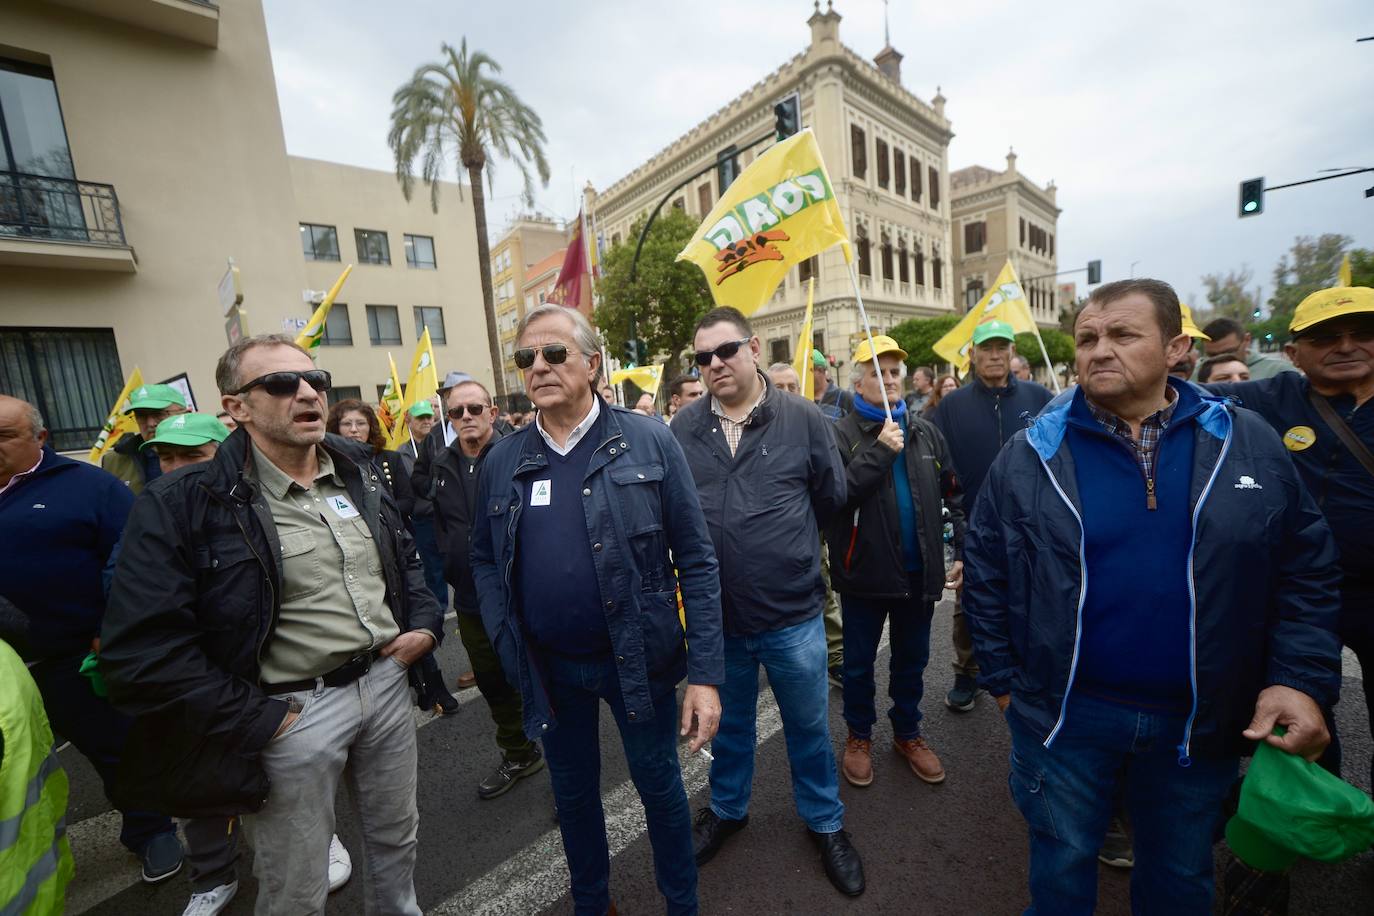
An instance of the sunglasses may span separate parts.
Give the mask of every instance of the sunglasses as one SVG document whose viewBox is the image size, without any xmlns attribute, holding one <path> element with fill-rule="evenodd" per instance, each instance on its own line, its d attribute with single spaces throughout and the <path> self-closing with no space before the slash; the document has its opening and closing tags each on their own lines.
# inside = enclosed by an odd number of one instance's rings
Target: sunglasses
<svg viewBox="0 0 1374 916">
<path fill-rule="evenodd" d="M 698 366 L 705 367 L 710 365 L 714 357 L 718 357 L 723 361 L 727 361 L 735 356 L 743 345 L 748 344 L 751 338 L 747 337 L 741 339 L 727 342 L 720 345 L 713 350 L 699 351 L 695 353 L 695 361 Z"/>
<path fill-rule="evenodd" d="M 564 363 L 567 359 L 569 350 L 565 344 L 552 344 L 537 348 L 521 348 L 515 350 L 513 356 L 516 366 L 522 370 L 527 370 L 533 366 L 537 352 L 542 352 L 545 362 L 550 365 L 556 365 Z"/>
<path fill-rule="evenodd" d="M 489 410 L 491 405 L 481 404 L 467 404 L 449 408 L 446 413 L 449 418 L 456 421 L 462 418 L 465 410 L 468 415 L 472 417 L 477 417 Z"/>
<path fill-rule="evenodd" d="M 270 396 L 279 397 L 293 395 L 298 391 L 300 381 L 303 380 L 319 393 L 330 389 L 332 382 L 330 373 L 326 370 L 314 369 L 303 371 L 284 371 L 268 373 L 249 382 L 230 394 L 242 394 L 256 387 L 262 387 Z"/>
</svg>

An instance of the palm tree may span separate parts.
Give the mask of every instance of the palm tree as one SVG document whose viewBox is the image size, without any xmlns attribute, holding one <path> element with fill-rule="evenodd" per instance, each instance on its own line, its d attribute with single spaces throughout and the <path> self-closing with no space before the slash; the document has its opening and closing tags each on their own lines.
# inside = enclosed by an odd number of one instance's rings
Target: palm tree
<svg viewBox="0 0 1374 916">
<path fill-rule="evenodd" d="M 465 37 L 457 50 L 447 43 L 441 45 L 442 62 L 424 64 L 394 94 L 388 142 L 395 156 L 396 174 L 408 201 L 414 186 L 413 164 L 418 156 L 422 158 L 422 178 L 430 187 L 432 207 L 437 214 L 440 177 L 449 154 L 456 152 L 472 190 L 480 272 L 490 353 L 497 397 L 505 400 L 505 378 L 493 296 L 482 177 L 484 167 L 490 184 L 493 154 L 514 162 L 522 174 L 526 206 L 533 205 L 533 167 L 543 186 L 547 186 L 550 173 L 543 146 L 546 141 L 541 120 L 505 82 L 495 77 L 502 68 L 481 50 L 469 53 Z"/>
</svg>

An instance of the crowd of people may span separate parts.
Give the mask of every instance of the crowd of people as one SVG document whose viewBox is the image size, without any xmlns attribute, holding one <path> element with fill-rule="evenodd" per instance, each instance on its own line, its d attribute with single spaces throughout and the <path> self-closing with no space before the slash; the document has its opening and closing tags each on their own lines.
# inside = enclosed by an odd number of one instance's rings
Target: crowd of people
<svg viewBox="0 0 1374 916">
<path fill-rule="evenodd" d="M 614 405 L 596 332 L 576 310 L 540 305 L 520 320 L 514 356 L 532 412 L 501 412 L 484 384 L 461 371 L 405 413 L 408 441 L 388 451 L 375 407 L 351 398 L 326 406 L 331 376 L 287 336 L 252 336 L 229 347 L 215 368 L 222 413 L 191 413 L 177 388 L 142 385 L 127 405 L 137 424 L 96 466 L 56 454 L 35 405 L 0 394 L 0 818 L 24 817 L 23 833 L 0 832 L 0 911 L 57 913 L 74 866 L 62 832 L 66 793 L 53 743 L 67 740 L 95 766 L 148 883 L 190 871 L 189 916 L 218 914 L 237 893 L 240 821 L 250 825 L 260 914 L 319 913 L 353 870 L 334 829 L 335 795 L 344 783 L 360 816 L 365 912 L 416 915 L 417 749 L 412 705 L 442 715 L 458 710 L 453 690 L 477 689 L 495 726 L 497 765 L 474 789 L 491 800 L 547 769 L 578 915 L 615 913 L 600 778 L 599 715 L 608 708 L 644 810 L 657 884 L 670 914 L 697 913 L 698 871 L 749 824 L 761 666 L 782 718 L 794 805 L 828 881 L 850 898 L 866 890 L 860 845 L 847 832 L 839 780 L 858 790 L 875 782 L 874 741 L 887 746 L 920 786 L 949 776 L 920 727 L 935 603 L 952 595 L 954 664 L 942 702 L 967 713 L 984 691 L 1004 714 L 1011 741 L 1009 789 L 1029 836 L 1029 914 L 1092 913 L 1099 861 L 1131 867 L 1135 912 L 1211 913 L 1215 845 L 1233 803 L 1241 760 L 1259 742 L 1341 774 L 1335 723 L 1343 645 L 1374 667 L 1374 289 L 1337 287 L 1312 294 L 1294 312 L 1285 358 L 1257 352 L 1241 324 L 1221 318 L 1199 329 L 1165 282 L 1130 279 L 1098 287 L 1075 316 L 1075 385 L 1057 396 L 1036 381 L 1006 322 L 986 321 L 974 330 L 968 382 L 917 366 L 894 338 L 874 334 L 851 355 L 849 388 L 832 379 L 833 361 L 814 351 L 810 400 L 792 364 L 762 365 L 760 340 L 739 310 L 715 307 L 700 319 L 693 338 L 694 371 L 668 382 L 664 417 L 647 394 L 631 410 Z M 471 669 L 450 682 L 435 659 L 451 605 Z M 681 752 L 710 758 L 709 801 L 693 814 L 682 782 Z M 1281 894 L 1282 868 L 1260 875 L 1242 860 L 1230 895 Z M 885 630 L 889 648 L 888 725 L 879 726 L 875 671 Z M 830 734 L 831 690 L 839 690 L 846 735 Z"/>
</svg>

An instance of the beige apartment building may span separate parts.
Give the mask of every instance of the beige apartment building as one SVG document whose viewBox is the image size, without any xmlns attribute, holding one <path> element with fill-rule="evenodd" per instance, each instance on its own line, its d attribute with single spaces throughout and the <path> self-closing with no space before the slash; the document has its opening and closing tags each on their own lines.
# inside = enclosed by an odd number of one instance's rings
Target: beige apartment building
<svg viewBox="0 0 1374 916">
<path fill-rule="evenodd" d="M 527 309 L 523 297 L 529 268 L 568 244 L 567 230 L 548 217 L 526 215 L 516 218 L 491 247 L 491 270 L 498 329 L 500 334 L 506 390 L 513 393 L 523 391 L 523 382 L 513 360 L 514 345 L 517 326 Z"/>
<path fill-rule="evenodd" d="M 386 376 L 386 351 L 392 350 L 403 375 L 408 367 L 418 322 L 442 329 L 445 342 L 434 347 L 441 372 L 458 366 L 490 382 L 470 205 L 453 185 L 442 189 L 439 215 L 432 214 L 424 188 L 407 204 L 393 175 L 287 157 L 261 1 L 236 0 L 221 7 L 197 0 L 5 0 L 0 9 L 0 390 L 37 402 L 61 450 L 88 449 L 126 376 L 137 366 L 150 383 L 185 374 L 200 410 L 218 410 L 212 370 L 227 341 L 226 318 L 216 290 L 231 258 L 238 268 L 249 333 L 290 330 L 313 311 L 304 291 L 327 289 L 345 263 L 358 262 L 319 358 L 341 391 L 373 399 Z"/>
<path fill-rule="evenodd" d="M 1058 328 L 1061 300 L 1055 244 L 1059 210 L 1056 204 L 1057 189 L 1053 181 L 1042 187 L 1018 171 L 1016 153 L 1008 151 L 1005 170 L 999 171 L 976 165 L 953 172 L 950 177 L 955 255 L 953 269 L 955 287 L 962 312 L 978 302 L 995 281 L 1006 262 L 1010 259 L 1025 290 L 1036 323 L 1043 328 Z"/>
<path fill-rule="evenodd" d="M 736 175 L 772 142 L 735 152 L 774 132 L 774 104 L 796 94 L 803 126 L 814 130 L 855 250 L 860 287 L 875 334 L 912 317 L 950 314 L 962 301 L 955 291 L 951 247 L 948 145 L 953 135 L 939 88 L 928 102 L 903 85 L 900 53 L 888 45 L 871 62 L 840 42 L 838 12 L 818 4 L 808 20 L 812 40 L 805 49 L 635 170 L 599 193 L 589 194 L 598 234 L 610 244 L 635 244 L 631 224 L 654 208 L 673 186 L 710 164 L 716 168 L 674 194 L 669 204 L 704 218 Z M 817 277 L 813 344 L 846 365 L 862 330 L 852 285 L 838 246 L 791 271 L 770 302 L 751 319 L 764 345 L 767 362 L 790 359 L 800 331 L 806 299 L 805 280 Z"/>
</svg>

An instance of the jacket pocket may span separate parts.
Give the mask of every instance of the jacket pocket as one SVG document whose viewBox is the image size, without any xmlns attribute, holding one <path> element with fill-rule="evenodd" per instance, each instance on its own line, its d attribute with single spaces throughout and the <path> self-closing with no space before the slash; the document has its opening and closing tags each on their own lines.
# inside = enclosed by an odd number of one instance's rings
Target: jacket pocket
<svg viewBox="0 0 1374 916">
<path fill-rule="evenodd" d="M 323 576 L 314 533 L 306 529 L 289 529 L 279 532 L 279 537 L 284 578 L 282 585 L 282 601 L 286 602 L 310 596 L 320 591 L 323 586 Z"/>
<path fill-rule="evenodd" d="M 639 596 L 641 626 L 646 669 L 649 673 L 660 671 L 675 662 L 685 650 L 685 634 L 678 611 L 675 591 L 645 592 Z"/>
<path fill-rule="evenodd" d="M 621 505 L 631 557 L 640 576 L 642 592 L 661 592 L 667 585 L 667 553 L 662 514 L 661 487 L 665 471 L 662 465 L 651 464 L 646 465 L 629 465 L 611 468 L 610 476 L 614 487 L 612 497 Z"/>
</svg>

